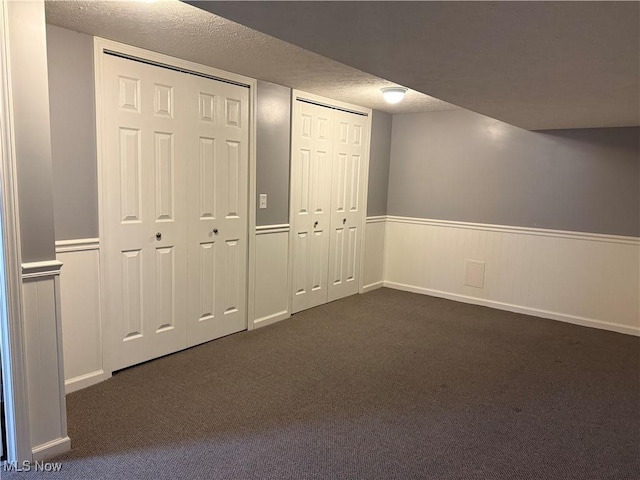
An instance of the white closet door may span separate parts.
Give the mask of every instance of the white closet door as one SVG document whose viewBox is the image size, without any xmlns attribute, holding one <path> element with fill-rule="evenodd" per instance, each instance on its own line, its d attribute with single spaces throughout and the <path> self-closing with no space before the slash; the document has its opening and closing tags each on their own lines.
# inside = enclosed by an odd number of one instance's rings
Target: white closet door
<svg viewBox="0 0 640 480">
<path fill-rule="evenodd" d="M 107 285 L 105 302 L 113 336 L 112 369 L 116 370 L 246 329 L 246 294 L 248 207 L 249 113 L 249 91 L 245 88 L 105 54 L 102 73 L 105 146 L 103 193 L 106 232 L 104 250 Z"/>
<path fill-rule="evenodd" d="M 333 122 L 334 110 L 295 100 L 294 107 L 292 139 L 291 190 L 293 219 L 292 223 L 293 287 L 292 314 L 327 302 L 327 262 L 329 251 L 329 232 L 331 217 L 331 177 L 334 127 Z"/>
<path fill-rule="evenodd" d="M 105 147 L 104 170 L 102 198 L 104 202 L 105 222 L 108 234 L 105 245 L 106 303 L 113 339 L 112 366 L 114 370 L 138 363 L 184 348 L 186 343 L 187 281 L 187 202 L 186 187 L 187 165 L 183 153 L 186 149 L 187 89 L 183 74 L 105 54 L 102 74 Z"/>
<path fill-rule="evenodd" d="M 193 127 L 189 132 L 189 201 L 189 292 L 188 345 L 191 346 L 246 329 L 246 293 L 248 204 L 249 112 L 249 93 L 247 88 L 189 75 L 189 109 Z"/>
<path fill-rule="evenodd" d="M 365 157 L 367 141 L 368 117 L 337 110 L 334 117 L 334 143 L 331 198 L 331 227 L 329 257 L 328 302 L 358 293 L 360 274 L 361 237 L 364 224 L 366 205 L 363 197 L 366 171 Z"/>
</svg>

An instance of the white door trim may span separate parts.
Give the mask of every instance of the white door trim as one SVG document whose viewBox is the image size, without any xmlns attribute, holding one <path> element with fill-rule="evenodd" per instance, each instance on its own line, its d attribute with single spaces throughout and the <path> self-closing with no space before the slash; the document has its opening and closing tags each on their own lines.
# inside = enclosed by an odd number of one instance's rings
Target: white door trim
<svg viewBox="0 0 640 480">
<path fill-rule="evenodd" d="M 7 301 L 0 304 L 0 335 L 2 358 L 3 385 L 7 441 L 6 450 L 8 462 L 32 461 L 26 375 L 26 361 L 23 326 L 21 245 L 17 195 L 16 168 L 12 107 L 11 80 L 8 38 L 7 2 L 3 0 L 0 3 L 0 150 L 1 159 L 0 170 L 1 192 L 0 225 L 2 236 L 2 245 L 0 263 L 4 268 L 0 268 L 0 291 Z"/>
<path fill-rule="evenodd" d="M 335 108 L 345 110 L 354 113 L 358 113 L 366 116 L 371 117 L 372 113 L 372 109 L 344 102 L 339 101 L 294 89 L 292 91 L 292 97 L 293 101 L 300 100 L 304 100 L 323 106 L 330 108 Z"/>
<path fill-rule="evenodd" d="M 367 140 L 365 150 L 364 168 L 365 168 L 364 182 L 361 193 L 361 200 L 364 210 L 361 216 L 361 224 L 359 227 L 362 233 L 360 237 L 359 247 L 360 259 L 360 275 L 358 289 L 358 293 L 364 293 L 364 253 L 366 230 L 366 216 L 368 193 L 369 165 L 371 135 L 372 109 L 352 104 L 331 99 L 299 90 L 292 89 L 292 123 L 294 120 L 294 116 L 296 101 L 301 100 L 306 101 L 330 108 L 335 108 L 353 113 L 359 113 L 368 117 L 368 124 Z M 289 300 L 288 309 L 292 312 L 293 297 L 291 293 L 293 278 L 293 270 L 294 262 L 293 249 L 295 229 L 291 228 L 289 232 L 289 250 L 288 283 Z M 294 226 L 294 197 L 290 191 L 289 200 L 289 225 Z M 293 154 L 290 159 L 293 161 Z M 292 186 L 290 180 L 290 190 Z"/>
<path fill-rule="evenodd" d="M 372 121 L 373 111 L 368 109 L 369 113 L 368 120 L 368 126 L 367 139 L 365 147 L 365 173 L 362 186 L 361 199 L 363 210 L 361 217 L 361 223 L 360 227 L 361 231 L 360 246 L 360 277 L 358 283 L 358 291 L 360 294 L 365 293 L 364 273 L 365 269 L 365 249 L 366 245 L 365 241 L 366 233 L 368 198 L 369 168 L 370 158 L 370 152 L 372 128 Z"/>
<path fill-rule="evenodd" d="M 256 225 L 257 207 L 256 203 L 257 199 L 257 181 L 256 177 L 257 173 L 256 161 L 257 157 L 256 143 L 257 133 L 257 119 L 256 115 L 257 97 L 257 80 L 251 80 L 250 92 L 249 117 L 250 124 L 249 129 L 249 184 L 248 219 L 249 223 L 248 228 L 248 253 L 247 266 L 248 270 L 246 278 L 247 284 L 247 330 L 253 330 L 255 326 L 256 264 Z"/>
<path fill-rule="evenodd" d="M 99 236 L 101 245 L 108 244 L 105 206 L 107 199 L 105 188 L 105 148 L 103 130 L 102 80 L 103 52 L 107 50 L 154 63 L 202 74 L 249 87 L 249 112 L 250 120 L 249 137 L 249 186 L 248 245 L 247 280 L 248 284 L 247 305 L 247 328 L 252 328 L 252 324 L 249 320 L 253 309 L 252 300 L 254 295 L 255 229 L 256 205 L 255 206 L 256 138 L 255 105 L 256 101 L 257 80 L 244 76 L 128 45 L 94 36 L 94 63 L 97 153 L 98 185 Z M 111 356 L 112 352 L 110 324 L 105 312 L 107 301 L 102 301 L 101 306 L 101 315 L 104 320 L 103 329 L 103 363 L 105 372 L 112 372 L 113 360 Z M 100 270 L 100 284 L 101 298 L 105 298 L 106 276 L 106 267 Z M 101 261 L 106 263 L 110 261 L 107 250 L 103 249 Z"/>
</svg>

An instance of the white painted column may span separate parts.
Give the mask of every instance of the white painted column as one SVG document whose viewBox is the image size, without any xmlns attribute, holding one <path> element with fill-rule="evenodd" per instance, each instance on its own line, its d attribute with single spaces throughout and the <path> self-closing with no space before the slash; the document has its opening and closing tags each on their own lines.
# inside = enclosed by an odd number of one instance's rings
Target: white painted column
<svg viewBox="0 0 640 480">
<path fill-rule="evenodd" d="M 38 460 L 69 450 L 70 443 L 67 433 L 63 373 L 59 281 L 60 263 L 55 258 L 49 106 L 44 1 L 38 0 L 20 2 L 0 0 L 0 127 L 3 249 L 4 267 L 0 280 L 3 295 L 8 299 L 0 314 L 0 326 L 3 354 L 3 382 L 7 411 L 8 461 Z"/>
</svg>

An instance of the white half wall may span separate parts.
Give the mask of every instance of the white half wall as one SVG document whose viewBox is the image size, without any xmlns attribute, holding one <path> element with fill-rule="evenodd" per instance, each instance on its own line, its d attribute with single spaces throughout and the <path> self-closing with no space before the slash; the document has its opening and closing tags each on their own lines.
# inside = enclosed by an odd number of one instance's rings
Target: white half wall
<svg viewBox="0 0 640 480">
<path fill-rule="evenodd" d="M 363 282 L 362 293 L 378 288 L 383 287 L 384 273 L 384 255 L 386 224 L 386 216 L 374 216 L 366 219 L 365 243 L 363 269 Z"/>
<path fill-rule="evenodd" d="M 249 318 L 249 323 L 255 328 L 265 326 L 290 317 L 289 298 L 288 266 L 289 236 L 289 225 L 273 225 L 256 227 L 255 248 L 255 292 L 254 319 Z"/>
<path fill-rule="evenodd" d="M 103 346 L 100 286 L 100 252 L 98 239 L 86 239 L 68 240 L 56 242 L 57 257 L 64 265 L 60 277 L 60 288 L 66 394 L 97 383 L 110 377 L 110 372 L 105 372 L 103 360 L 104 355 Z"/>
<path fill-rule="evenodd" d="M 70 450 L 70 440 L 67 435 L 65 396 L 63 378 L 62 334 L 60 308 L 60 287 L 59 278 L 61 263 L 55 260 L 22 264 L 23 298 L 23 308 L 25 332 L 26 372 L 30 423 L 30 432 L 33 460 L 39 460 Z"/>
<path fill-rule="evenodd" d="M 640 238 L 629 237 L 420 219 L 389 216 L 387 222 L 384 262 L 384 286 L 553 319 L 640 336 Z"/>
</svg>

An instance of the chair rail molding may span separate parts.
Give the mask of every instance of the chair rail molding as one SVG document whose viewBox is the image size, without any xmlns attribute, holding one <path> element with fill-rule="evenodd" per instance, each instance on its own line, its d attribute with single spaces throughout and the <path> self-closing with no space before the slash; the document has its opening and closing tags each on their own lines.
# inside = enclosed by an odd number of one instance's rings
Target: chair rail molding
<svg viewBox="0 0 640 480">
<path fill-rule="evenodd" d="M 56 254 L 62 253 L 83 251 L 94 250 L 100 250 L 100 242 L 99 238 L 82 238 L 80 239 L 60 240 L 55 242 L 56 250 Z"/>
<path fill-rule="evenodd" d="M 59 275 L 62 267 L 63 263 L 58 260 L 46 260 L 48 261 L 31 262 L 22 264 L 22 278 L 24 279 L 45 277 L 49 277 Z"/>
<path fill-rule="evenodd" d="M 533 235 L 561 238 L 627 244 L 640 246 L 640 237 L 626 236 L 585 232 L 568 231 L 528 227 L 489 224 L 418 218 L 413 217 L 391 216 L 389 215 L 385 217 L 387 222 L 446 227 L 485 231 Z"/>
</svg>

